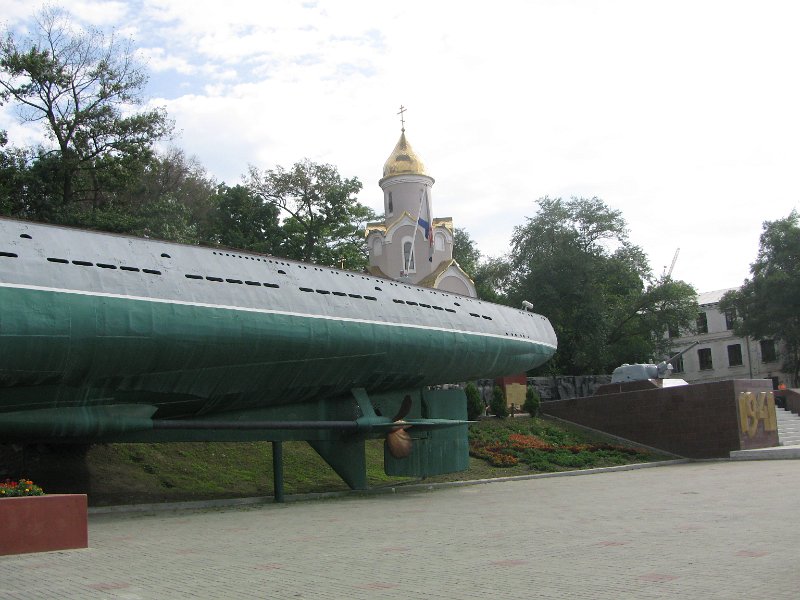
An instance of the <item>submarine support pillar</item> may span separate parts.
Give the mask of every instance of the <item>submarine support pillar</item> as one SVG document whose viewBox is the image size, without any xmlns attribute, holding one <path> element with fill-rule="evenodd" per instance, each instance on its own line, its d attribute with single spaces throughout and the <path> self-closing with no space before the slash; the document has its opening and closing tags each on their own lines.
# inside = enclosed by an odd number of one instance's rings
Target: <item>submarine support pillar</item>
<svg viewBox="0 0 800 600">
<path fill-rule="evenodd" d="M 284 490 L 283 452 L 282 441 L 272 441 L 273 479 L 274 502 L 279 503 L 285 503 Z"/>
</svg>

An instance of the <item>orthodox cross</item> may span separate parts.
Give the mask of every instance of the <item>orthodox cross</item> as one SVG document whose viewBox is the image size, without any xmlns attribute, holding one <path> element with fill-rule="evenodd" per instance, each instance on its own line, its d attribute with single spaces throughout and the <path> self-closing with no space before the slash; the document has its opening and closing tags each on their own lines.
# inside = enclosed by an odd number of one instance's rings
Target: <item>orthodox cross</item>
<svg viewBox="0 0 800 600">
<path fill-rule="evenodd" d="M 405 131 L 404 126 L 404 114 L 403 114 L 407 109 L 402 105 L 401 104 L 400 109 L 400 110 L 397 114 L 401 116 L 401 131 L 403 132 Z"/>
</svg>

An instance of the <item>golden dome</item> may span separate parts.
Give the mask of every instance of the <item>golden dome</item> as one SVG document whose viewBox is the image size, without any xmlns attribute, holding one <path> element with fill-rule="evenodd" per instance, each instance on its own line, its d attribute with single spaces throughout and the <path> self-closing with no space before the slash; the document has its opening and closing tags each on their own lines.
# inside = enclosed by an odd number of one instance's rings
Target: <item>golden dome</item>
<svg viewBox="0 0 800 600">
<path fill-rule="evenodd" d="M 383 173 L 384 178 L 395 175 L 408 174 L 427 175 L 424 165 L 420 159 L 415 153 L 406 139 L 404 130 L 391 155 L 384 164 Z"/>
</svg>

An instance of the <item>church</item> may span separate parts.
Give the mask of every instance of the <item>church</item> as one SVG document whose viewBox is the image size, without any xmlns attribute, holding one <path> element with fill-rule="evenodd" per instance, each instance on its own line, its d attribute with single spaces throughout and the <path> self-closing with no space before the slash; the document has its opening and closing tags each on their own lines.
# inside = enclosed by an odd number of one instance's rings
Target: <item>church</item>
<svg viewBox="0 0 800 600">
<path fill-rule="evenodd" d="M 379 181 L 384 201 L 384 220 L 366 225 L 366 241 L 369 253 L 369 272 L 376 276 L 477 298 L 475 284 L 453 258 L 454 231 L 452 217 L 434 218 L 431 189 L 435 181 L 409 143 L 403 125 L 400 138 L 383 167 L 383 176 Z"/>
</svg>

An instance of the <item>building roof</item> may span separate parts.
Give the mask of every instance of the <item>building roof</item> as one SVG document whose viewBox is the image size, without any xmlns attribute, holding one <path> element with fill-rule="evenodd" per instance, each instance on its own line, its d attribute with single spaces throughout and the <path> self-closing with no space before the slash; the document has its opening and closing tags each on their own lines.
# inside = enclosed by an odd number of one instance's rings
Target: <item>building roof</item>
<svg viewBox="0 0 800 600">
<path fill-rule="evenodd" d="M 427 176 L 424 165 L 419 157 L 413 150 L 407 140 L 403 131 L 394 149 L 384 165 L 383 174 L 384 178 L 395 175 L 408 174 L 424 175 Z"/>
<path fill-rule="evenodd" d="M 702 306 L 704 305 L 717 304 L 725 293 L 735 290 L 739 288 L 727 288 L 725 289 L 717 290 L 698 294 L 697 300 L 698 304 Z"/>
</svg>

